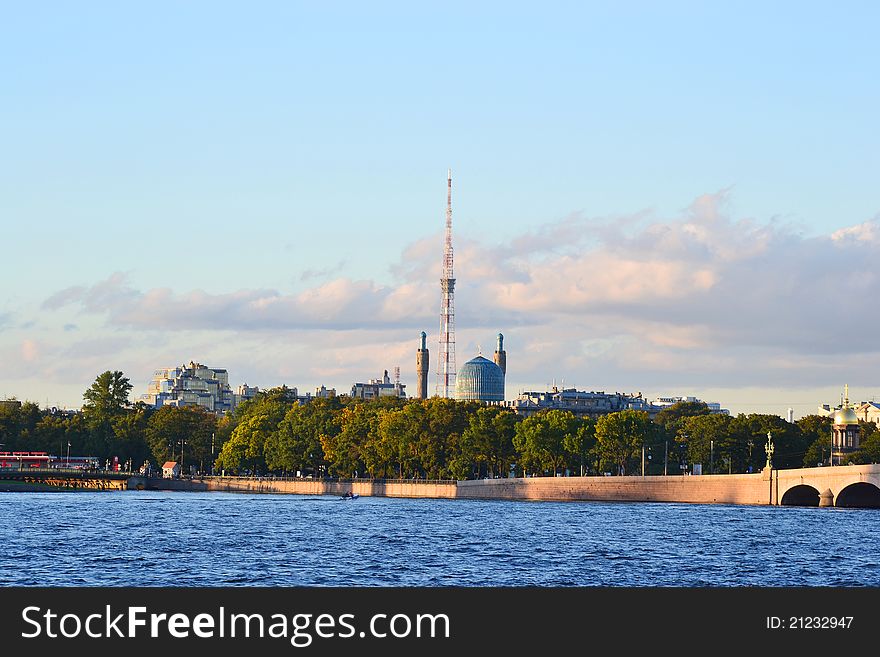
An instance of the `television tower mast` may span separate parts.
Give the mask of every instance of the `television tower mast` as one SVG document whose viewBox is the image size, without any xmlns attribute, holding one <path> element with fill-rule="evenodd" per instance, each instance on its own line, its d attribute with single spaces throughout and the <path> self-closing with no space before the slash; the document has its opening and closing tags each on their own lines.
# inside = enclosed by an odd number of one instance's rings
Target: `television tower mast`
<svg viewBox="0 0 880 657">
<path fill-rule="evenodd" d="M 436 393 L 438 397 L 449 398 L 454 393 L 456 372 L 455 355 L 454 306 L 454 291 L 455 281 L 453 267 L 452 225 L 452 207 L 451 203 L 452 185 L 451 169 L 449 169 L 447 183 L 447 199 L 445 245 L 441 280 L 442 298 Z"/>
</svg>

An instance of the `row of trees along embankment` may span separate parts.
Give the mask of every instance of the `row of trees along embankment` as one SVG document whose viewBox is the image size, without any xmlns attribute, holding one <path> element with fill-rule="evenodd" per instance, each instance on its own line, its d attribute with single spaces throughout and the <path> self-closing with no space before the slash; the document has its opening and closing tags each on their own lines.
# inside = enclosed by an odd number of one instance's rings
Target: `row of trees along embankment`
<svg viewBox="0 0 880 657">
<path fill-rule="evenodd" d="M 157 466 L 168 460 L 183 460 L 184 472 L 211 472 L 234 474 L 293 474 L 347 477 L 461 479 L 516 475 L 641 474 L 643 447 L 646 474 L 678 474 L 698 462 L 706 473 L 740 473 L 759 470 L 765 463 L 766 433 L 772 432 L 777 468 L 810 467 L 827 462 L 830 443 L 830 418 L 810 414 L 791 425 L 778 416 L 762 414 L 712 415 L 704 404 L 683 402 L 662 411 L 652 421 L 645 412 L 623 411 L 595 418 L 578 418 L 569 412 L 549 409 L 524 419 L 505 407 L 435 398 L 423 401 L 386 398 L 370 401 L 341 397 L 296 403 L 286 388 L 271 389 L 242 404 L 231 414 L 220 418 L 196 406 L 154 408 L 128 400 L 132 385 L 120 371 L 102 373 L 84 394 L 83 411 L 73 414 L 42 409 L 30 402 L 0 407 L 0 442 L 5 450 L 46 451 L 64 456 L 70 443 L 70 454 L 94 456 L 136 468 L 147 461 Z M 851 457 L 854 464 L 880 461 L 880 436 L 872 423 L 862 423 L 862 449 Z"/>
</svg>

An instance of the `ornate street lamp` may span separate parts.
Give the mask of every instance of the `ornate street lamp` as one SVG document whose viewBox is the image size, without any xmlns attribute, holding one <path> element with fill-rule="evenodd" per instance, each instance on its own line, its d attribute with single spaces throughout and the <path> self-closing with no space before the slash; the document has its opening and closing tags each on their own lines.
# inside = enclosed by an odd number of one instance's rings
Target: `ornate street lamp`
<svg viewBox="0 0 880 657">
<path fill-rule="evenodd" d="M 772 438 L 771 431 L 768 431 L 767 436 L 767 442 L 765 447 L 767 456 L 767 463 L 766 468 L 768 469 L 769 477 L 769 504 L 773 505 L 773 482 L 772 461 L 772 457 L 774 450 L 774 446 L 772 442 Z M 778 494 L 778 487 L 777 489 L 777 496 Z"/>
</svg>

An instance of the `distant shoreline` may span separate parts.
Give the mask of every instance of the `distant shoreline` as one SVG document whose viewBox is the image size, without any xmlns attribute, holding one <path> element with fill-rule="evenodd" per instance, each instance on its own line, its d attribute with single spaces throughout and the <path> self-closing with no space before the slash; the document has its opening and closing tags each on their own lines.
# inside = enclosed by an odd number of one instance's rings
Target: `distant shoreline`
<svg viewBox="0 0 880 657">
<path fill-rule="evenodd" d="M 542 501 L 600 501 L 803 506 L 880 508 L 880 464 L 763 471 L 753 474 L 646 476 L 594 476 L 506 478 L 474 480 L 429 480 L 313 479 L 265 477 L 210 476 L 181 479 L 149 477 L 116 473 L 94 473 L 76 478 L 48 473 L 0 477 L 0 492 L 61 492 L 127 490 L 246 493 L 342 496 L 350 492 L 362 497 Z"/>
</svg>

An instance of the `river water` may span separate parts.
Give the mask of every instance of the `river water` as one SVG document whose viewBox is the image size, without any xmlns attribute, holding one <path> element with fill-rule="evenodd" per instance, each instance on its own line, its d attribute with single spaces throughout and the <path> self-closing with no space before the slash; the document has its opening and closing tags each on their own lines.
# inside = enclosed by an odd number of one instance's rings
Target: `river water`
<svg viewBox="0 0 880 657">
<path fill-rule="evenodd" d="M 348 502 L 329 496 L 268 495 L 128 491 L 112 493 L 0 493 L 0 585 L 60 586 L 742 586 L 880 586 L 880 556 L 876 549 L 880 511 L 869 509 L 762 507 L 662 503 L 534 502 L 361 498 Z"/>
</svg>

